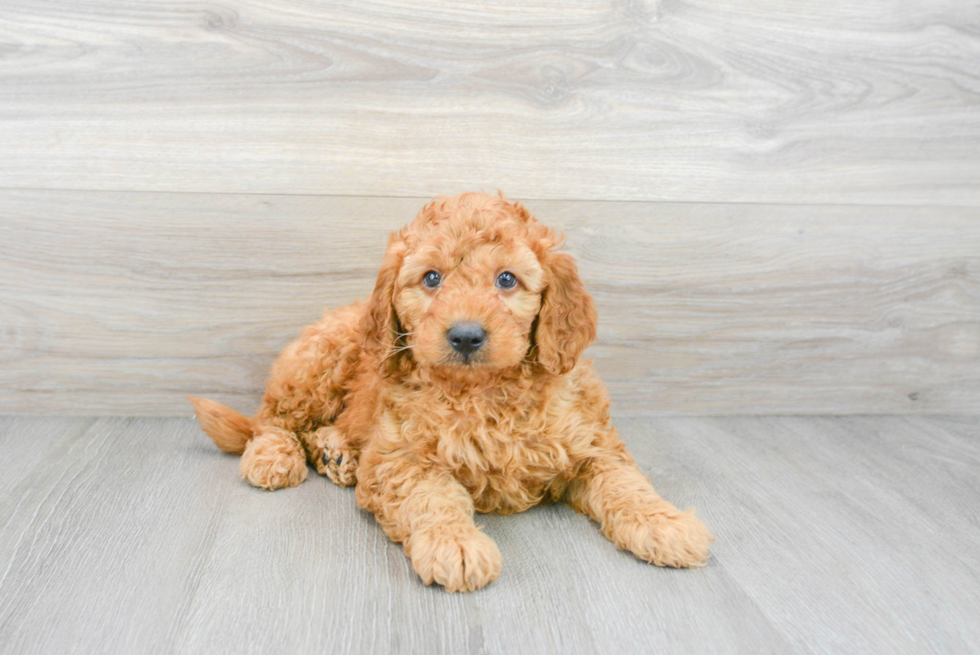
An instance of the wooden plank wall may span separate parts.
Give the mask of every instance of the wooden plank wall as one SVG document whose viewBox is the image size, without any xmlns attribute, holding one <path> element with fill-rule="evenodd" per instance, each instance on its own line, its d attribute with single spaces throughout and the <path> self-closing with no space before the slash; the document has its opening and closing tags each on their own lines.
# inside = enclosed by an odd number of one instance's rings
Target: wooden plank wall
<svg viewBox="0 0 980 655">
<path fill-rule="evenodd" d="M 7 0 L 0 7 L 0 413 L 165 415 L 185 412 L 184 394 L 205 394 L 251 410 L 276 352 L 323 308 L 362 297 L 370 289 L 387 233 L 405 223 L 431 195 L 499 188 L 566 232 L 603 317 L 592 353 L 621 412 L 662 414 L 763 413 L 975 412 L 980 403 L 980 13 L 959 0 L 872 0 L 862 3 L 697 1 L 628 2 L 330 3 L 320 0 L 233 0 L 187 4 L 148 0 Z"/>
</svg>

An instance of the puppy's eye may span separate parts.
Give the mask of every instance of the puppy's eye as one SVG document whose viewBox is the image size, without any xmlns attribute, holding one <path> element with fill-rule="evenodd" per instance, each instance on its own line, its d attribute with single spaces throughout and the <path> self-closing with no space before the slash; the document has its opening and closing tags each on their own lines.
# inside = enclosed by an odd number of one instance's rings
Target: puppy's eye
<svg viewBox="0 0 980 655">
<path fill-rule="evenodd" d="M 431 270 L 423 274 L 422 283 L 426 288 L 436 288 L 440 286 L 442 279 L 440 274 L 437 271 Z"/>
<path fill-rule="evenodd" d="M 517 277 L 512 273 L 505 271 L 498 276 L 496 280 L 496 284 L 499 288 L 506 289 L 512 289 L 517 283 Z"/>
</svg>

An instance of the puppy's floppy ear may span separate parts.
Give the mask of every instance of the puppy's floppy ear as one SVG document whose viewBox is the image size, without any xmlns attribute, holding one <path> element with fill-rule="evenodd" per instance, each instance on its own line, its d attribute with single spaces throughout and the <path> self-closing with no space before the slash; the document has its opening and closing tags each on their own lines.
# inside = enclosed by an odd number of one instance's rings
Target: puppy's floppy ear
<svg viewBox="0 0 980 655">
<path fill-rule="evenodd" d="M 591 296 L 587 293 L 579 278 L 573 258 L 565 254 L 549 254 L 544 264 L 549 278 L 543 296 L 535 333 L 538 363 L 552 374 L 563 374 L 573 369 L 583 351 L 595 340 L 598 319 Z"/>
<path fill-rule="evenodd" d="M 391 370 L 395 363 L 395 358 L 391 356 L 394 351 L 400 330 L 397 315 L 394 308 L 394 292 L 398 274 L 402 264 L 406 249 L 405 243 L 397 232 L 391 235 L 385 256 L 361 326 L 366 342 L 364 346 L 367 350 L 376 352 L 379 364 L 384 363 L 383 370 Z"/>
</svg>

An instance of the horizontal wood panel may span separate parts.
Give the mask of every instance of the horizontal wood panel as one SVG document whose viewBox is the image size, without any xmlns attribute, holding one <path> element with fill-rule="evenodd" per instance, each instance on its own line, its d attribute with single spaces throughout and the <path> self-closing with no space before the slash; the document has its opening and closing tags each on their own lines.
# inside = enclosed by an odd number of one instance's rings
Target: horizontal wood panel
<svg viewBox="0 0 980 655">
<path fill-rule="evenodd" d="M 975 412 L 980 402 L 980 228 L 974 209 L 535 201 L 528 208 L 546 223 L 562 228 L 600 310 L 599 341 L 590 350 L 620 412 L 679 414 Z M 281 348 L 327 306 L 338 306 L 369 294 L 388 234 L 413 217 L 424 199 L 53 191 L 0 191 L 0 411 L 9 413 L 162 415 L 186 413 L 186 394 L 215 397 L 248 412 L 256 407 L 267 370 Z"/>
<path fill-rule="evenodd" d="M 979 205 L 980 196 L 980 19 L 974 7 L 959 0 L 871 0 L 854 4 L 810 0 L 785 4 L 706 0 L 630 2 L 413 2 L 332 3 L 303 0 L 233 0 L 187 4 L 150 0 L 80 3 L 69 0 L 5 0 L 0 15 L 0 187 L 399 196 L 419 197 L 477 187 L 500 188 L 524 198 L 745 202 Z"/>
</svg>

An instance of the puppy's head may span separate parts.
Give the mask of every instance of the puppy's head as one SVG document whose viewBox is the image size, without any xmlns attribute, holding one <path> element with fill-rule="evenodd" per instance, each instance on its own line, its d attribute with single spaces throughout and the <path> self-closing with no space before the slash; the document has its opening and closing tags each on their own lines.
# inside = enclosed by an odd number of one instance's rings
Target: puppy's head
<svg viewBox="0 0 980 655">
<path fill-rule="evenodd" d="M 466 194 L 454 198 L 437 200 L 426 206 L 409 226 L 392 235 L 371 301 L 365 325 L 366 344 L 376 350 L 388 371 L 405 363 L 471 375 L 480 371 L 498 371 L 532 361 L 553 375 L 571 371 L 584 349 L 594 340 L 597 320 L 591 297 L 585 292 L 571 256 L 554 252 L 561 239 L 534 219 L 521 205 L 483 194 Z"/>
</svg>

